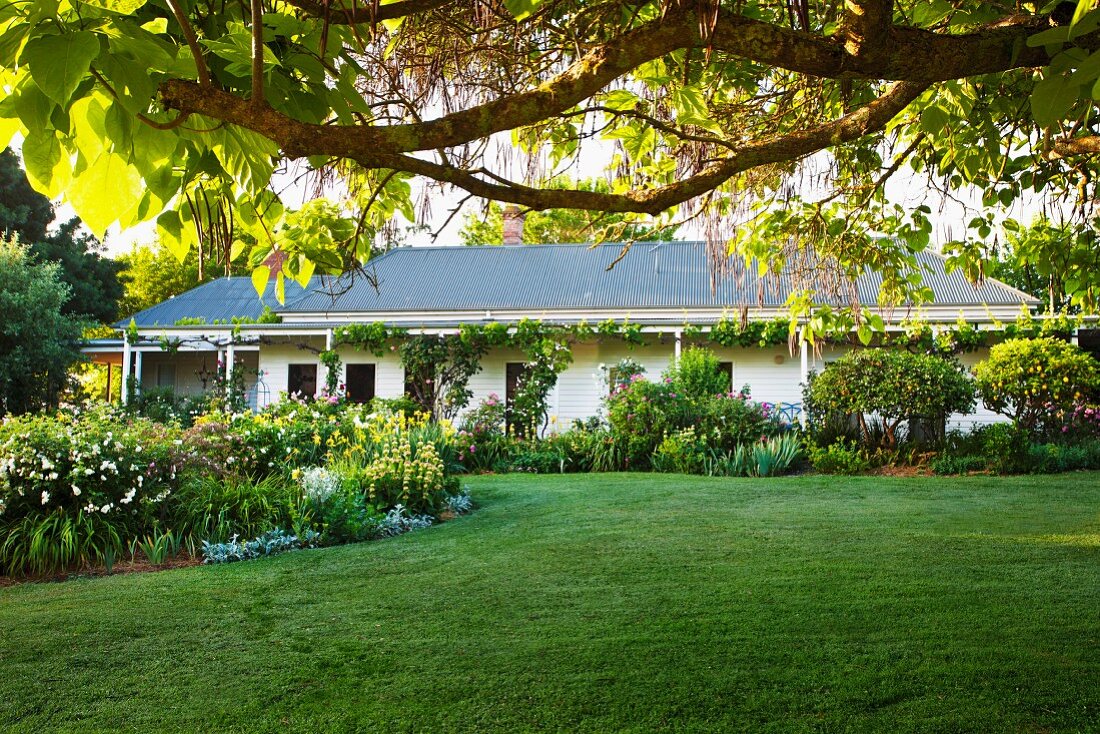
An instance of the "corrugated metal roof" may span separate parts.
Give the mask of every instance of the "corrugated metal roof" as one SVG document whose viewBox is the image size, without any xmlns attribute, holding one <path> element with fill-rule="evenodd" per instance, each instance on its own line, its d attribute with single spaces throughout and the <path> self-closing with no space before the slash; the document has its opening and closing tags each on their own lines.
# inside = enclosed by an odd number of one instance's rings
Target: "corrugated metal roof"
<svg viewBox="0 0 1100 734">
<path fill-rule="evenodd" d="M 277 303 L 270 284 L 263 300 L 258 298 L 248 277 L 223 278 L 203 285 L 135 315 L 139 327 L 170 326 L 184 318 L 203 318 L 207 324 L 239 318 L 259 318 L 266 304 L 281 313 L 316 314 L 379 312 L 434 312 L 498 310 L 562 310 L 718 308 L 744 306 L 782 307 L 794 287 L 789 273 L 761 278 L 754 274 L 716 276 L 702 242 L 637 243 L 609 270 L 621 253 L 622 244 L 454 247 L 407 247 L 394 249 L 370 262 L 363 272 L 332 278 L 314 277 L 306 290 L 288 282 L 285 306 Z M 947 273 L 942 257 L 930 252 L 919 255 L 925 284 L 934 290 L 937 305 L 955 306 L 1035 304 L 1035 299 L 991 278 L 975 287 L 960 272 Z M 856 281 L 860 303 L 876 304 L 882 277 L 869 271 Z"/>
<path fill-rule="evenodd" d="M 266 305 L 276 309 L 279 305 L 274 294 L 274 282 L 269 283 L 263 298 L 259 298 L 249 277 L 225 277 L 206 283 L 135 314 L 133 318 L 138 327 L 171 326 L 184 319 L 203 319 L 207 325 L 221 321 L 230 322 L 234 319 L 256 319 L 261 316 Z M 288 303 L 304 295 L 305 291 L 294 282 L 286 280 L 286 299 Z M 119 328 L 127 328 L 130 319 L 125 319 L 116 324 Z M 321 287 L 320 279 L 315 278 L 310 286 Z"/>
<path fill-rule="evenodd" d="M 332 280 L 286 306 L 296 313 L 331 313 L 424 311 L 691 308 L 751 306 L 782 307 L 794 287 L 789 273 L 761 278 L 754 273 L 714 277 L 712 264 L 702 242 L 638 243 L 609 270 L 622 251 L 620 243 L 595 246 L 564 245 L 398 248 L 377 259 L 367 268 L 370 277 L 350 275 Z M 999 305 L 1035 302 L 1031 297 L 990 279 L 975 287 L 960 272 L 947 273 L 942 258 L 932 252 L 918 255 L 924 271 L 924 282 L 933 289 L 939 305 Z M 857 280 L 859 302 L 877 304 L 882 278 L 869 271 Z M 850 297 L 835 299 L 847 303 Z"/>
</svg>

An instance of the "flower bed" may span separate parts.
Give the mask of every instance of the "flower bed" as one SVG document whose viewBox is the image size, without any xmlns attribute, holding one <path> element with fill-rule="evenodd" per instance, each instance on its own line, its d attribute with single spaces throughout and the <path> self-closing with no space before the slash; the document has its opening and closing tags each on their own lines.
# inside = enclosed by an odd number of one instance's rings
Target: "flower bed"
<svg viewBox="0 0 1100 734">
<path fill-rule="evenodd" d="M 155 564 L 186 550 L 195 556 L 203 543 L 213 547 L 229 543 L 233 537 L 259 538 L 276 531 L 317 544 L 333 544 L 386 536 L 432 523 L 441 516 L 469 510 L 470 501 L 458 492 L 453 429 L 418 416 L 369 412 L 366 408 L 288 401 L 262 413 L 213 413 L 198 417 L 188 430 L 109 409 L 9 418 L 0 423 L 0 572 L 44 574 L 91 563 L 112 567 L 117 559 L 142 556 Z M 323 476 L 325 492 L 317 490 Z"/>
</svg>

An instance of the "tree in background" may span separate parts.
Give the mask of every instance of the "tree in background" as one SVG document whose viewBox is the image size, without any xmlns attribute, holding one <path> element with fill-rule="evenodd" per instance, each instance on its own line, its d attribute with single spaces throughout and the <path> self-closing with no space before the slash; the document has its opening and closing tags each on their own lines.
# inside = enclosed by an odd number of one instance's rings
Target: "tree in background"
<svg viewBox="0 0 1100 734">
<path fill-rule="evenodd" d="M 981 238 L 949 244 L 946 249 L 949 267 L 962 267 L 972 279 L 991 276 L 1034 296 L 1044 302 L 1051 313 L 1074 311 L 1096 312 L 1100 304 L 1100 242 L 1095 227 L 1075 221 L 1064 221 L 1057 223 L 1045 216 L 1039 216 L 1027 227 L 1010 218 L 1002 224 L 1004 240 L 989 241 Z"/>
<path fill-rule="evenodd" d="M 15 233 L 23 243 L 33 243 L 45 239 L 48 227 L 54 218 L 54 210 L 49 200 L 32 188 L 20 164 L 19 157 L 9 148 L 5 148 L 0 154 L 0 234 L 7 236 Z"/>
<path fill-rule="evenodd" d="M 118 316 L 117 305 L 124 292 L 119 278 L 120 264 L 102 255 L 103 247 L 97 239 L 82 228 L 79 218 L 72 218 L 49 233 L 48 228 L 54 222 L 55 212 L 49 200 L 32 188 L 16 154 L 8 148 L 0 153 L 0 236 L 16 235 L 29 249 L 30 254 L 41 260 L 58 264 L 61 279 L 69 286 L 69 296 L 63 307 L 65 313 L 104 323 L 113 321 Z"/>
<path fill-rule="evenodd" d="M 220 275 L 216 268 L 208 268 L 200 281 L 197 252 L 191 250 L 182 263 L 166 249 L 156 245 L 135 245 L 130 252 L 119 255 L 117 260 L 124 268 L 123 277 L 125 292 L 119 303 L 119 316 L 125 320 L 136 313 L 189 290 Z"/>
<path fill-rule="evenodd" d="M 66 384 L 68 368 L 81 359 L 79 347 L 83 325 L 77 318 L 62 311 L 70 295 L 70 288 L 61 280 L 61 267 L 54 263 L 36 263 L 27 248 L 11 237 L 0 241 L 0 314 L 5 315 L 0 321 L 0 415 L 19 414 L 56 405 L 60 393 Z"/>
</svg>

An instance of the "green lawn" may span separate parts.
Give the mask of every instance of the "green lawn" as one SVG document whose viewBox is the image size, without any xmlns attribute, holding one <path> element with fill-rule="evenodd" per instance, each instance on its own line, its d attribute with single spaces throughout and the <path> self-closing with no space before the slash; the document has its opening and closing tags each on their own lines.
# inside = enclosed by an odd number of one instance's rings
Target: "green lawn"
<svg viewBox="0 0 1100 734">
<path fill-rule="evenodd" d="M 0 589 L 0 730 L 59 729 L 156 731 L 655 731 L 1100 731 L 1100 474 L 1040 478 L 899 479 L 806 477 L 761 481 L 630 475 L 477 478 L 468 481 L 481 509 L 452 523 L 392 540 L 288 555 L 241 564 Z"/>
</svg>

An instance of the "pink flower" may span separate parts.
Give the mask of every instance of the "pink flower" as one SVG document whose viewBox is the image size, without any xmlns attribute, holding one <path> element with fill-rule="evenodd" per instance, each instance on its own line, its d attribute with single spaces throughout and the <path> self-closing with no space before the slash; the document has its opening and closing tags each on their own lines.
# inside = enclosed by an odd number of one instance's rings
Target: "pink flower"
<svg viewBox="0 0 1100 734">
<path fill-rule="evenodd" d="M 475 452 L 476 448 L 476 446 L 475 445 L 471 445 L 469 448 L 469 452 L 472 454 Z"/>
</svg>

